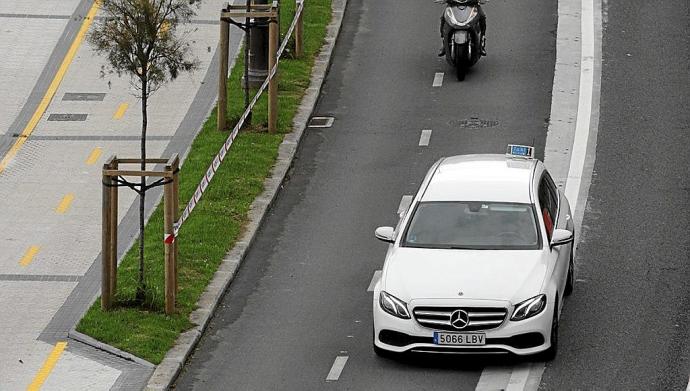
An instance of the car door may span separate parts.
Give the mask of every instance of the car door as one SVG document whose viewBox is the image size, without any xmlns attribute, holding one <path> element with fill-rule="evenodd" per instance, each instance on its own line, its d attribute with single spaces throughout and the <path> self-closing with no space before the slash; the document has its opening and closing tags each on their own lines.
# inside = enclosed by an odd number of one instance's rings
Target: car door
<svg viewBox="0 0 690 391">
<path fill-rule="evenodd" d="M 568 203 L 558 190 L 549 173 L 545 170 L 542 178 L 549 201 L 550 208 L 556 220 L 554 222 L 554 229 L 569 229 L 572 224 L 570 216 L 570 209 Z M 551 251 L 556 258 L 556 270 L 558 278 L 559 295 L 562 295 L 565 288 L 565 284 L 568 277 L 568 268 L 570 264 L 570 245 L 564 245 L 552 248 Z"/>
<path fill-rule="evenodd" d="M 541 209 L 540 214 L 543 220 L 548 240 L 547 245 L 549 253 L 550 261 L 555 263 L 553 276 L 556 280 L 558 287 L 559 298 L 562 297 L 566 281 L 569 262 L 569 246 L 559 246 L 551 247 L 550 244 L 554 229 L 565 229 L 567 223 L 565 218 L 559 213 L 560 195 L 548 172 L 544 171 L 539 183 L 538 194 Z"/>
</svg>

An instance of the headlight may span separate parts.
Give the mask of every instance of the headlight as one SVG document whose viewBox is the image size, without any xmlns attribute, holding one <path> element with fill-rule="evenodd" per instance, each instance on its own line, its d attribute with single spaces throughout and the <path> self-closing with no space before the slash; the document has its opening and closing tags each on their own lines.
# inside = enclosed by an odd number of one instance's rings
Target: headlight
<svg viewBox="0 0 690 391">
<path fill-rule="evenodd" d="M 410 319 L 410 316 L 407 307 L 406 303 L 392 295 L 389 294 L 383 291 L 381 291 L 379 300 L 381 308 L 386 312 L 394 316 L 404 319 Z"/>
<path fill-rule="evenodd" d="M 539 295 L 524 301 L 516 305 L 514 312 L 511 318 L 514 321 L 518 321 L 526 319 L 534 316 L 538 314 L 543 311 L 546 306 L 546 296 L 543 294 Z"/>
<path fill-rule="evenodd" d="M 447 18 L 448 18 L 451 25 L 459 25 L 458 21 L 457 21 L 453 12 L 451 8 L 449 6 L 447 9 L 446 7 L 445 14 Z"/>
</svg>

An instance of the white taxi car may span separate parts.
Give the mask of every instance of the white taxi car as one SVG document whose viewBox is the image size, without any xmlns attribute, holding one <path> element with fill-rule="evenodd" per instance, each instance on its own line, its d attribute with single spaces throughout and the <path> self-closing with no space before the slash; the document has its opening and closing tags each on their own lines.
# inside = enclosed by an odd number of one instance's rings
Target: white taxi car
<svg viewBox="0 0 690 391">
<path fill-rule="evenodd" d="M 373 305 L 374 349 L 378 355 L 407 352 L 464 353 L 511 353 L 519 355 L 541 354 L 546 359 L 554 358 L 557 349 L 559 316 L 564 297 L 572 292 L 574 281 L 573 249 L 574 229 L 568 200 L 556 186 L 542 163 L 534 158 L 533 147 L 510 145 L 506 155 L 466 155 L 443 158 L 432 166 L 397 227 L 378 227 L 376 238 L 390 243 L 380 279 L 375 286 Z"/>
</svg>

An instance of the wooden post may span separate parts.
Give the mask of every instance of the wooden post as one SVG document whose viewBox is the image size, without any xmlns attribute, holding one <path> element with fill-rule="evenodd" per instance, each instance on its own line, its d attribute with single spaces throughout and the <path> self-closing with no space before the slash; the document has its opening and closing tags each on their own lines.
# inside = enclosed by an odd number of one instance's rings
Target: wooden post
<svg viewBox="0 0 690 391">
<path fill-rule="evenodd" d="M 217 128 L 220 132 L 226 130 L 227 126 L 227 86 L 228 68 L 229 34 L 229 22 L 222 19 L 220 21 L 220 46 L 219 51 L 220 60 L 219 62 L 220 66 L 219 73 L 217 119 Z M 224 11 L 229 9 L 229 5 L 225 3 L 223 11 Z"/>
<path fill-rule="evenodd" d="M 176 293 L 175 286 L 175 268 L 173 243 L 165 240 L 164 246 L 165 254 L 164 262 L 165 278 L 165 313 L 169 315 L 173 314 L 175 310 Z M 164 239 L 173 234 L 173 197 L 172 192 L 173 184 L 172 182 L 164 184 Z M 172 168 L 169 163 L 165 168 L 165 172 L 172 172 Z"/>
<path fill-rule="evenodd" d="M 303 23 L 304 7 L 302 11 L 299 16 L 295 28 L 295 55 L 298 59 L 303 56 L 304 52 L 303 43 L 304 45 L 303 28 Z M 296 0 L 297 9 L 300 5 L 300 4 L 304 5 L 305 4 L 304 0 Z"/>
<path fill-rule="evenodd" d="M 110 233 L 111 225 L 110 221 L 112 217 L 111 206 L 111 192 L 112 176 L 105 174 L 106 170 L 110 169 L 115 156 L 111 156 L 103 166 L 104 173 L 102 175 L 102 242 L 101 259 L 102 263 L 101 294 L 101 306 L 104 311 L 110 310 L 112 305 L 112 299 L 110 285 L 111 261 L 110 242 L 112 237 Z"/>
<path fill-rule="evenodd" d="M 173 171 L 172 184 L 173 223 L 179 221 L 179 161 L 179 157 L 176 153 L 173 157 L 172 167 Z M 174 285 L 176 293 L 178 290 L 178 281 L 179 277 L 178 270 L 178 242 L 176 239 L 173 243 L 173 256 L 175 267 L 175 283 Z"/>
<path fill-rule="evenodd" d="M 118 187 L 113 185 L 110 189 L 110 225 L 109 262 L 110 266 L 109 287 L 111 300 L 114 300 L 117 289 L 117 265 L 118 223 Z M 117 159 L 113 159 L 111 165 L 111 169 L 118 169 L 119 165 Z M 115 184 L 111 176 L 111 185 Z"/>
<path fill-rule="evenodd" d="M 268 129 L 269 133 L 277 133 L 278 102 L 278 78 L 279 74 L 277 71 L 274 76 L 270 78 L 268 92 Z M 268 51 L 269 59 L 269 78 L 272 69 L 277 63 L 278 38 L 278 31 L 277 18 L 274 16 L 269 19 L 269 47 Z M 276 3 L 275 1 L 270 10 L 274 12 L 277 10 Z"/>
</svg>

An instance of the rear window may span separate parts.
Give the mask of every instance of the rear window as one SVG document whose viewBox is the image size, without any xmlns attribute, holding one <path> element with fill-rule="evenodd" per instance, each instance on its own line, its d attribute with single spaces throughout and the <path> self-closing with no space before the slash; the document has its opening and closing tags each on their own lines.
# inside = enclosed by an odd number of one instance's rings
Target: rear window
<svg viewBox="0 0 690 391">
<path fill-rule="evenodd" d="M 421 202 L 417 206 L 407 227 L 401 245 L 407 247 L 454 249 L 541 249 L 541 244 L 537 229 L 536 216 L 532 204 L 485 202 Z"/>
</svg>

